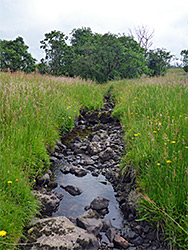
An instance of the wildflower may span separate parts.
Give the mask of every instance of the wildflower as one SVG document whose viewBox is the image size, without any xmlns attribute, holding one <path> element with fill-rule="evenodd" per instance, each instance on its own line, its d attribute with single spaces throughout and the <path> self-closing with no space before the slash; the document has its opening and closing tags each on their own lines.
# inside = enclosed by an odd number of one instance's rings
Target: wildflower
<svg viewBox="0 0 188 250">
<path fill-rule="evenodd" d="M 167 160 L 166 163 L 172 163 L 172 161 L 171 160 Z"/>
<path fill-rule="evenodd" d="M 153 133 L 157 133 L 157 131 L 153 131 Z"/>
<path fill-rule="evenodd" d="M 188 149 L 188 146 L 185 146 L 186 149 Z"/>
<path fill-rule="evenodd" d="M 35 178 L 34 181 L 35 182 L 36 182 Z"/>
<path fill-rule="evenodd" d="M 135 137 L 139 136 L 137 135 L 139 134 L 134 134 Z"/>
<path fill-rule="evenodd" d="M 179 115 L 179 117 L 182 117 L 182 115 Z"/>
<path fill-rule="evenodd" d="M 158 125 L 161 126 L 162 124 L 160 121 Z"/>
<path fill-rule="evenodd" d="M 177 142 L 175 141 L 171 141 L 172 144 L 175 144 Z"/>
<path fill-rule="evenodd" d="M 0 231 L 0 236 L 6 236 L 7 232 L 3 230 Z"/>
<path fill-rule="evenodd" d="M 167 145 L 167 143 L 164 143 L 164 145 Z"/>
<path fill-rule="evenodd" d="M 159 166 L 162 164 L 158 163 L 156 164 Z"/>
<path fill-rule="evenodd" d="M 16 183 L 18 180 L 19 179 L 16 179 Z"/>
<path fill-rule="evenodd" d="M 69 118 L 70 119 L 71 119 L 70 115 Z"/>
<path fill-rule="evenodd" d="M 8 181 L 7 183 L 10 184 L 12 184 L 12 181 Z"/>
</svg>

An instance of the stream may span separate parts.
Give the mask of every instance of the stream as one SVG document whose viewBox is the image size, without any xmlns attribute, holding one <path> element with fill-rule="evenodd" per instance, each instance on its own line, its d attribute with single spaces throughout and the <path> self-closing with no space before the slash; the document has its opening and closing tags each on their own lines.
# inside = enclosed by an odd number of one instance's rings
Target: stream
<svg viewBox="0 0 188 250">
<path fill-rule="evenodd" d="M 37 218 L 26 230 L 26 237 L 28 246 L 22 249 L 27 249 L 36 250 L 41 249 L 48 250 L 53 249 L 78 250 L 105 250 L 109 249 L 146 250 L 163 250 L 168 249 L 164 241 L 164 236 L 161 231 L 151 226 L 148 222 L 140 220 L 137 211 L 137 206 L 138 195 L 136 191 L 136 176 L 134 168 L 130 167 L 124 175 L 121 175 L 120 168 L 121 159 L 126 150 L 123 138 L 123 131 L 119 120 L 113 119 L 111 115 L 113 108 L 113 103 L 107 98 L 104 107 L 99 111 L 95 111 L 89 112 L 83 111 L 75 123 L 75 127 L 72 132 L 66 133 L 57 144 L 54 151 L 50 157 L 51 164 L 50 169 L 44 176 L 36 179 L 36 188 L 34 193 L 42 203 L 41 212 L 42 218 Z"/>
</svg>

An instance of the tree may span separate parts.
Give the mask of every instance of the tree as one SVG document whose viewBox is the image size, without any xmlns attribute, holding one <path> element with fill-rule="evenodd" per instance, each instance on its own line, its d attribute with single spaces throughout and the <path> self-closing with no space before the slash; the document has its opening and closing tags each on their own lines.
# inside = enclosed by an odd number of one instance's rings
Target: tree
<svg viewBox="0 0 188 250">
<path fill-rule="evenodd" d="M 147 54 L 148 67 L 150 70 L 150 76 L 161 76 L 165 75 L 166 71 L 170 64 L 170 62 L 173 56 L 168 52 L 163 49 L 159 49 L 159 48 L 155 50 L 150 50 Z"/>
<path fill-rule="evenodd" d="M 32 73 L 30 72 L 35 71 L 35 65 L 36 59 L 34 59 L 28 51 L 27 51 L 29 47 L 28 46 L 24 44 L 24 41 L 22 37 L 18 37 L 14 40 L 9 40 L 11 41 L 4 40 L 0 40 L 0 67 L 2 70 L 6 70 L 10 69 L 12 71 L 23 71 L 27 73 Z"/>
<path fill-rule="evenodd" d="M 188 50 L 182 50 L 181 52 L 181 56 L 183 56 L 183 61 L 182 59 L 183 63 L 183 68 L 185 72 L 188 72 Z"/>
<path fill-rule="evenodd" d="M 129 37 L 122 36 L 118 37 L 119 36 L 109 33 L 103 35 L 99 34 L 93 34 L 89 28 L 83 28 L 81 29 L 75 30 L 74 29 L 72 33 L 73 37 L 71 41 L 74 53 L 72 64 L 72 69 L 75 75 L 78 75 L 86 79 L 90 79 L 95 80 L 102 83 L 112 79 L 129 78 L 137 77 L 141 75 L 145 70 L 147 70 L 146 66 L 145 51 L 133 38 Z"/>
<path fill-rule="evenodd" d="M 41 45 L 40 48 L 44 49 L 45 53 L 45 58 L 42 59 L 40 64 L 38 66 L 40 72 L 43 73 L 47 73 L 58 76 L 59 75 L 65 74 L 66 71 L 65 68 L 64 58 L 66 54 L 68 47 L 66 43 L 67 37 L 62 32 L 54 30 L 49 33 L 46 33 L 45 36 L 44 40 L 40 41 Z"/>
<path fill-rule="evenodd" d="M 139 26 L 133 30 L 135 30 L 136 37 L 141 47 L 147 50 L 153 45 L 152 39 L 154 34 L 154 30 L 150 31 L 149 30 L 147 27 L 148 26 L 141 25 L 143 26 Z M 130 35 L 130 36 L 134 37 L 133 32 L 130 30 L 129 29 Z"/>
</svg>

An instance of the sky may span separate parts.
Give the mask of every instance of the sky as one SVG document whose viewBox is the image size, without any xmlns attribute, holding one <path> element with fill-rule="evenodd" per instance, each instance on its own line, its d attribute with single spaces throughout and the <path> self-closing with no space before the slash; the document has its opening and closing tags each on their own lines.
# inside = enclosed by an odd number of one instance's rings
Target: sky
<svg viewBox="0 0 188 250">
<path fill-rule="evenodd" d="M 13 40 L 19 36 L 23 37 L 25 42 L 29 47 L 29 51 L 38 61 L 45 55 L 40 47 L 40 41 L 44 39 L 44 34 L 55 30 L 60 31 L 69 36 L 74 28 L 90 27 L 93 33 L 97 33 L 104 34 L 109 32 L 113 34 L 121 34 L 130 35 L 130 29 L 134 35 L 135 28 L 143 26 L 147 28 L 150 33 L 154 31 L 152 40 L 153 44 L 151 49 L 163 48 L 170 52 L 178 58 L 181 58 L 180 53 L 183 49 L 188 49 L 188 0 L 159 0 L 155 1 L 147 0 L 95 0 L 0 0 L 0 40 Z"/>
</svg>

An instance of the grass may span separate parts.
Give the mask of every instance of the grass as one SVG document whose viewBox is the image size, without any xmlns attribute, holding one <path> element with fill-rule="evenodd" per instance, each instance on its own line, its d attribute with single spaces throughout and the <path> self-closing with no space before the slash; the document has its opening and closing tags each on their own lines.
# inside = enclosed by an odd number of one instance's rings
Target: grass
<svg viewBox="0 0 188 250">
<path fill-rule="evenodd" d="M 172 71 L 166 77 L 160 78 L 145 78 L 134 80 L 123 80 L 103 85 L 99 85 L 81 80 L 77 78 L 73 79 L 62 77 L 55 77 L 41 76 L 37 74 L 29 75 L 18 73 L 0 73 L 0 200 L 0 250 L 13 249 L 20 238 L 24 227 L 35 215 L 38 209 L 38 204 L 31 193 L 36 175 L 41 175 L 49 166 L 49 156 L 47 152 L 52 149 L 59 139 L 61 133 L 73 128 L 75 119 L 79 114 L 81 107 L 88 110 L 99 109 L 103 104 L 103 96 L 112 92 L 116 103 L 113 113 L 114 116 L 120 118 L 125 132 L 125 138 L 127 149 L 121 165 L 122 170 L 126 171 L 129 166 L 136 168 L 138 185 L 143 197 L 140 207 L 140 212 L 145 219 L 151 220 L 163 226 L 167 237 L 175 249 L 186 249 L 188 241 L 188 219 L 187 215 L 188 207 L 188 107 L 188 80 L 185 73 Z"/>
<path fill-rule="evenodd" d="M 64 132 L 73 128 L 75 119 L 79 114 L 80 107 L 82 107 L 88 110 L 95 109 L 99 109 L 103 104 L 103 96 L 106 91 L 106 87 L 102 87 L 79 79 L 59 78 L 36 75 L 28 75 L 20 73 L 0 73 L 0 175 L 0 249 L 11 249 L 15 247 L 11 244 L 18 242 L 22 233 L 23 227 L 34 217 L 39 205 L 31 193 L 31 190 L 34 183 L 34 179 L 36 175 L 41 175 L 49 166 L 49 156 L 47 151 L 55 145 L 60 136 L 60 132 Z"/>
<path fill-rule="evenodd" d="M 188 239 L 188 219 L 187 215 L 188 207 L 188 114 L 188 78 L 184 75 L 180 75 L 168 74 L 167 77 L 114 82 L 114 95 L 116 100 L 116 104 L 113 115 L 120 118 L 125 131 L 125 139 L 127 146 L 126 154 L 122 162 L 122 169 L 126 170 L 130 165 L 137 169 L 137 178 L 139 186 L 142 190 L 143 198 L 141 201 L 141 211 L 143 218 L 151 220 L 163 225 L 167 236 L 173 246 L 178 249 L 187 249 Z"/>
</svg>

